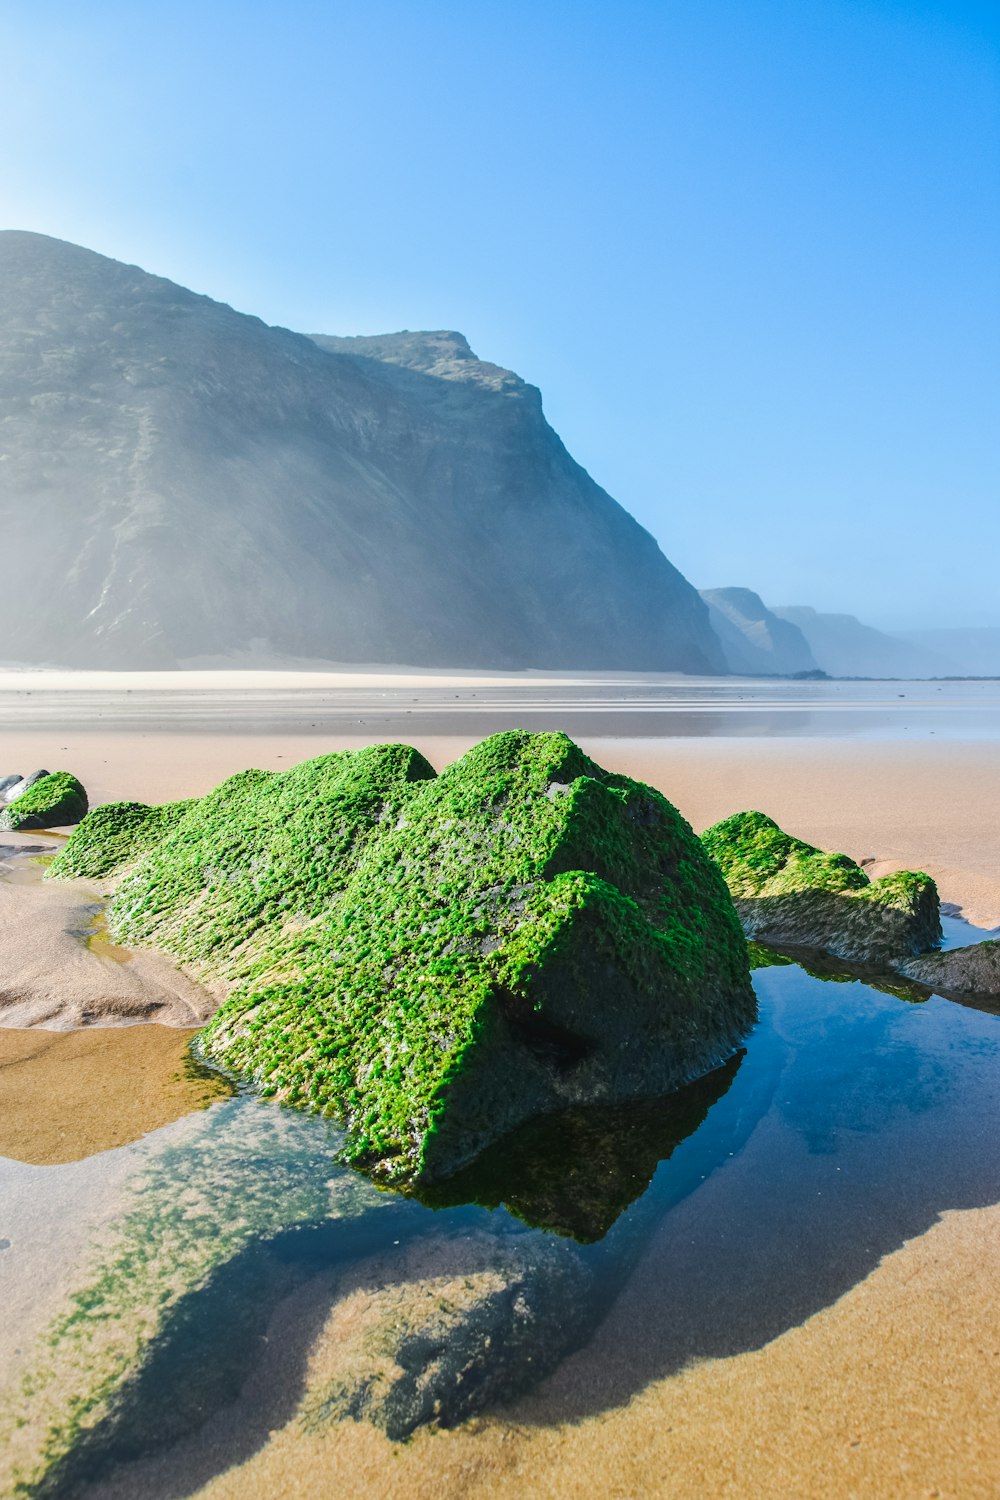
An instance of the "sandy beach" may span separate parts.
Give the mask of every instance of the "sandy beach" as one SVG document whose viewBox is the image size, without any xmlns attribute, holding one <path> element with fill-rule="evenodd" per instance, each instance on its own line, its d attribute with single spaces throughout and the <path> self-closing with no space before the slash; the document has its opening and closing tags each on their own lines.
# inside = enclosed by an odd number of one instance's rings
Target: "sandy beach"
<svg viewBox="0 0 1000 1500">
<path fill-rule="evenodd" d="M 898 1248 L 846 1294 L 770 1342 L 729 1358 L 702 1360 L 609 1402 L 614 1363 L 659 1335 L 649 1310 L 661 1296 L 662 1261 L 653 1243 L 593 1340 L 520 1404 L 452 1432 L 423 1432 L 405 1445 L 394 1445 L 374 1430 L 348 1421 L 322 1437 L 309 1437 L 293 1424 L 272 1432 L 264 1446 L 220 1473 L 220 1455 L 232 1451 L 222 1418 L 170 1455 L 87 1492 L 95 1496 L 180 1495 L 223 1497 L 477 1496 L 748 1497 L 990 1497 L 1000 1492 L 995 1416 L 1000 1391 L 1000 1207 L 946 1213 L 928 1232 Z M 921 867 L 936 876 L 943 899 L 983 928 L 1000 925 L 1000 745 L 990 739 L 805 737 L 661 737 L 603 733 L 597 719 L 580 742 L 603 765 L 641 778 L 660 788 L 699 829 L 735 810 L 758 806 L 796 835 L 871 862 L 874 869 Z M 23 718 L 0 739 L 0 769 L 68 768 L 81 777 L 95 802 L 123 798 L 157 801 L 203 793 L 227 775 L 251 765 L 278 770 L 321 752 L 394 737 L 415 744 L 440 769 L 478 737 L 476 725 L 455 723 L 462 733 L 411 734 L 403 719 L 388 733 L 171 730 L 152 720 L 122 730 L 80 720 L 58 731 Z M 183 1033 L 131 1026 L 117 1034 L 115 1059 L 90 1052 L 80 1032 L 42 1043 L 38 1032 L 11 1032 L 1 1056 L 0 1075 L 21 1124 L 7 1127 L 0 1149 L 26 1161 L 59 1160 L 60 1121 L 46 1105 L 53 1094 L 85 1112 L 91 1082 L 105 1065 L 176 1075 Z M 205 1100 L 195 1084 L 180 1082 L 165 1115 L 109 1095 L 100 1118 L 79 1126 L 80 1155 L 126 1140 Z M 33 1086 L 17 1089 L 18 1067 Z"/>
</svg>

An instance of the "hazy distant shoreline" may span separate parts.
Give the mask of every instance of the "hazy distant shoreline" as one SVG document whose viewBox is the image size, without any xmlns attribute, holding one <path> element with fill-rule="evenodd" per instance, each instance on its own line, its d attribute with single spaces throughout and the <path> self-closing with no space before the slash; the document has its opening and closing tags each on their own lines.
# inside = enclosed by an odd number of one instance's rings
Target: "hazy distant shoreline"
<svg viewBox="0 0 1000 1500">
<path fill-rule="evenodd" d="M 317 736 L 348 735 L 385 740 L 437 734 L 459 734 L 474 738 L 515 727 L 609 737 L 763 737 L 776 736 L 1000 739 L 1000 683 L 993 681 L 906 681 L 755 679 L 631 673 L 482 673 L 397 669 L 382 671 L 340 669 L 320 672 L 222 669 L 152 672 L 0 671 L 0 725 L 4 734 L 49 728 L 57 738 L 61 731 L 192 732 Z"/>
</svg>

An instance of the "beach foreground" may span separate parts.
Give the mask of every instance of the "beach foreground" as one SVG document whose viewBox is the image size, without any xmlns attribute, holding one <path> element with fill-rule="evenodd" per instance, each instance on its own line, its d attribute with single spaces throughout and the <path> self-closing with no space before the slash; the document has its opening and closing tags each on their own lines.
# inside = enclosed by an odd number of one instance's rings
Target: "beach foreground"
<svg viewBox="0 0 1000 1500">
<path fill-rule="evenodd" d="M 595 1337 L 518 1405 L 450 1432 L 423 1432 L 399 1446 L 366 1425 L 346 1421 L 314 1438 L 291 1426 L 277 1429 L 259 1451 L 237 1456 L 222 1416 L 159 1459 L 150 1459 L 83 1493 L 99 1496 L 403 1496 L 756 1496 L 987 1497 L 1000 1490 L 994 1419 L 1000 1390 L 1000 1206 L 945 1213 L 926 1233 L 896 1249 L 845 1295 L 758 1348 L 726 1358 L 703 1359 L 636 1389 L 629 1371 L 663 1335 L 664 1252 L 654 1238 Z M 909 866 L 928 870 L 939 882 L 942 898 L 983 928 L 1000 925 L 1000 752 L 993 742 L 894 739 L 736 738 L 637 739 L 582 734 L 580 743 L 599 763 L 656 785 L 699 829 L 742 807 L 760 807 L 801 838 L 846 852 L 878 871 Z M 410 735 L 404 719 L 378 734 L 169 731 L 159 726 L 106 732 L 93 723 L 54 733 L 29 722 L 4 735 L 3 756 L 24 771 L 50 762 L 79 774 L 95 802 L 123 798 L 159 801 L 202 793 L 227 775 L 251 765 L 278 770 L 318 753 L 391 737 L 415 744 L 438 769 L 461 753 L 478 734 Z M 66 1059 L 53 1054 L 48 1074 L 43 1056 L 35 1057 L 37 1087 L 16 1103 L 25 1137 L 44 1123 Z M 711 1180 L 676 1212 L 671 1241 L 695 1247 Z M 731 1167 L 753 1182 L 752 1150 Z M 788 1207 L 788 1254 L 794 1254 L 795 1219 Z M 95 1131 L 95 1148 L 116 1139 Z"/>
</svg>

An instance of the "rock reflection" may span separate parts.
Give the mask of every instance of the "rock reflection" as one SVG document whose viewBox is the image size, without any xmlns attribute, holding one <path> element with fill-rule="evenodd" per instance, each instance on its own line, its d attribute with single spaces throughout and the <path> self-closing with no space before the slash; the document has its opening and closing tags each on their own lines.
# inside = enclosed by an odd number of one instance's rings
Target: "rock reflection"
<svg viewBox="0 0 1000 1500">
<path fill-rule="evenodd" d="M 745 1054 L 742 1050 L 717 1069 L 667 1097 L 616 1105 L 579 1107 L 531 1120 L 485 1151 L 475 1162 L 445 1181 L 416 1190 L 415 1196 L 434 1209 L 472 1203 L 492 1210 L 501 1206 L 530 1226 L 590 1244 L 602 1240 L 625 1209 L 645 1193 L 660 1163 L 669 1159 L 677 1147 L 702 1125 L 710 1108 L 728 1092 Z"/>
</svg>

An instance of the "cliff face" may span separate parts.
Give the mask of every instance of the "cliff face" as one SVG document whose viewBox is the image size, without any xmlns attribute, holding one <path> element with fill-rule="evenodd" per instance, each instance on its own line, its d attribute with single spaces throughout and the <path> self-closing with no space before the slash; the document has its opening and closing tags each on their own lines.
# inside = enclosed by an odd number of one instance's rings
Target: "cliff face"
<svg viewBox="0 0 1000 1500">
<path fill-rule="evenodd" d="M 731 587 L 701 591 L 701 596 L 708 606 L 711 623 L 722 644 L 727 664 L 732 672 L 740 674 L 790 674 L 817 670 L 817 665 L 806 639 L 798 626 L 774 614 L 752 590 L 745 588 Z"/>
<path fill-rule="evenodd" d="M 0 595 L 0 659 L 81 666 L 167 666 L 201 656 L 278 657 L 470 667 L 721 671 L 726 669 L 705 605 L 643 529 L 574 462 L 543 417 L 539 392 L 509 372 L 479 361 L 457 333 L 400 334 L 370 339 L 311 338 L 273 327 L 142 271 L 43 235 L 0 233 L 0 499 L 7 584 Z"/>
</svg>

